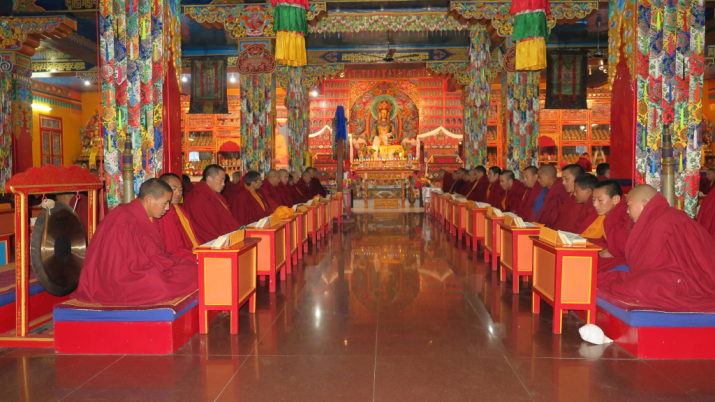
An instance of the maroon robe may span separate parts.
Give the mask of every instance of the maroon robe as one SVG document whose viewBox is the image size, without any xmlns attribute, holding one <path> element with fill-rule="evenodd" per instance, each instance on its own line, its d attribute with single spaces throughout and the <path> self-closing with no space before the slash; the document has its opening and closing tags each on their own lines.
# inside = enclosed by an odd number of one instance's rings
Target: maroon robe
<svg viewBox="0 0 715 402">
<path fill-rule="evenodd" d="M 715 191 L 711 191 L 705 198 L 702 203 L 697 217 L 697 221 L 707 230 L 714 239 L 715 237 Z"/>
<path fill-rule="evenodd" d="M 322 195 L 320 196 L 324 198 L 327 196 L 327 192 L 323 186 L 322 185 L 319 179 L 317 177 L 315 178 L 311 178 L 310 183 L 310 188 L 315 195 Z"/>
<path fill-rule="evenodd" d="M 443 177 L 442 184 L 442 191 L 443 193 L 447 193 L 449 189 L 450 189 L 453 182 L 453 178 L 452 173 L 448 172 L 445 172 Z"/>
<path fill-rule="evenodd" d="M 505 212 L 517 212 L 518 210 L 524 195 L 527 189 L 520 180 L 514 180 L 511 189 L 506 192 L 502 205 L 504 209 L 502 210 Z"/>
<path fill-rule="evenodd" d="M 248 189 L 244 189 L 238 193 L 232 200 L 230 207 L 234 217 L 238 223 L 239 227 L 253 223 L 272 214 L 273 212 L 268 201 L 263 193 L 259 190 L 255 192 L 261 199 L 263 202 L 263 206 L 259 203 Z"/>
<path fill-rule="evenodd" d="M 683 212 L 671 207 L 662 195 L 656 194 L 646 205 L 637 222 L 634 223 L 626 245 L 626 261 L 629 271 L 615 271 L 599 274 L 599 291 L 605 294 L 607 300 L 636 309 L 652 309 L 657 311 L 680 312 L 715 312 L 715 265 L 712 257 L 715 253 L 715 239 L 708 235 L 705 229 Z"/>
<path fill-rule="evenodd" d="M 594 209 L 593 204 L 588 202 L 583 204 L 579 204 L 576 199 L 575 195 L 570 194 L 561 206 L 558 213 L 558 217 L 551 228 L 555 230 L 559 230 L 578 234 L 583 233 L 578 231 L 582 224 Z"/>
<path fill-rule="evenodd" d="M 240 226 L 232 214 L 228 203 L 222 195 L 213 191 L 206 182 L 200 182 L 195 185 L 193 190 L 185 196 L 185 200 L 183 205 L 184 209 L 188 214 L 194 228 L 198 243 L 203 244 L 225 234 L 238 230 Z M 235 188 L 232 193 L 236 193 Z"/>
<path fill-rule="evenodd" d="M 538 223 L 541 223 L 548 227 L 553 229 L 559 214 L 560 209 L 564 202 L 569 196 L 562 182 L 562 178 L 557 178 L 545 195 L 543 205 L 534 221 Z"/>
<path fill-rule="evenodd" d="M 128 204 L 121 204 L 112 210 L 99 226 L 92 240 L 88 246 L 75 296 L 79 301 L 109 305 L 139 305 L 159 303 L 190 294 L 198 289 L 197 263 L 168 253 L 165 246 L 157 225 L 150 220 L 140 200 L 136 199 Z"/>
<path fill-rule="evenodd" d="M 532 188 L 528 188 L 522 198 L 517 214 L 519 216 L 526 222 L 530 222 L 534 221 L 535 216 L 534 205 L 535 200 L 537 199 L 543 189 L 537 180 Z"/>
<path fill-rule="evenodd" d="M 607 180 L 610 180 L 607 176 L 603 175 L 600 175 L 596 176 L 596 177 L 599 182 Z"/>
<path fill-rule="evenodd" d="M 623 198 L 606 217 L 603 223 L 606 244 L 604 248 L 614 257 L 610 258 L 604 258 L 599 256 L 598 263 L 598 274 L 607 272 L 620 265 L 625 265 L 626 245 L 629 237 L 631 220 L 627 212 L 627 206 L 625 198 Z"/>
<path fill-rule="evenodd" d="M 592 171 L 592 164 L 590 160 L 586 157 L 581 155 L 576 163 L 576 164 L 583 168 L 584 172 L 587 173 L 591 173 Z"/>
<path fill-rule="evenodd" d="M 299 193 L 299 191 L 296 186 L 296 185 L 291 184 L 287 186 L 291 192 L 291 193 L 293 200 L 293 205 L 298 204 L 305 203 L 309 200 L 303 194 Z"/>
<path fill-rule="evenodd" d="M 462 179 L 458 179 L 452 183 L 448 192 L 451 194 L 459 194 L 459 192 L 464 185 L 465 185 L 465 181 Z"/>
<path fill-rule="evenodd" d="M 458 193 L 458 194 L 463 196 L 466 197 L 467 195 L 474 186 L 476 184 L 476 180 L 475 182 L 470 182 L 465 180 Z"/>
<path fill-rule="evenodd" d="M 168 253 L 175 256 L 180 256 L 196 263 L 197 257 L 193 253 L 194 245 L 182 224 L 176 209 L 180 209 L 184 216 L 188 218 L 185 210 L 179 205 L 172 205 L 169 210 L 162 218 L 154 220 L 164 241 L 165 246 Z M 195 232 L 190 221 L 189 223 L 191 230 Z"/>
<path fill-rule="evenodd" d="M 225 199 L 227 196 L 236 186 L 232 181 L 228 180 L 225 182 L 225 186 L 221 193 L 224 197 Z"/>
<path fill-rule="evenodd" d="M 311 199 L 315 197 L 316 193 L 312 191 L 312 190 L 305 181 L 301 179 L 302 180 L 298 180 L 297 184 L 295 185 L 297 190 L 300 195 L 306 199 L 306 202 Z"/>
<path fill-rule="evenodd" d="M 486 202 L 488 203 L 493 207 L 499 209 L 503 208 L 502 202 L 504 198 L 505 194 L 504 190 L 501 186 L 498 180 L 492 183 L 490 181 L 487 191 L 487 195 Z"/>
<path fill-rule="evenodd" d="M 284 184 L 284 183 L 280 181 L 277 188 L 280 195 L 281 200 L 280 204 L 284 206 L 291 207 L 297 203 L 293 201 L 293 196 L 290 189 L 288 185 Z"/>
<path fill-rule="evenodd" d="M 264 179 L 262 185 L 260 189 L 264 196 L 267 200 L 271 211 L 275 211 L 279 206 L 283 205 L 281 197 L 278 191 L 277 187 L 273 186 L 267 179 Z"/>
<path fill-rule="evenodd" d="M 476 181 L 476 186 L 467 197 L 470 201 L 482 202 L 486 202 L 486 198 L 487 190 L 490 184 L 486 175 L 483 175 L 480 179 Z"/>
<path fill-rule="evenodd" d="M 194 189 L 194 184 L 191 182 L 190 182 L 186 185 L 183 184 L 183 180 L 182 179 L 182 183 L 184 198 L 186 195 L 186 194 Z"/>
</svg>

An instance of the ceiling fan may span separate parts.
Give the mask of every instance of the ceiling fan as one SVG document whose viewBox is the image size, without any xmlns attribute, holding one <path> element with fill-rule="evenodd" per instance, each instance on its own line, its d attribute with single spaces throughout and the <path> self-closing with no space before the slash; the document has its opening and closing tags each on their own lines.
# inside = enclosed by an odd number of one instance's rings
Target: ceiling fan
<svg viewBox="0 0 715 402">
<path fill-rule="evenodd" d="M 388 31 L 387 51 L 384 56 L 380 56 L 372 54 L 364 53 L 360 53 L 360 55 L 371 58 L 375 59 L 376 61 L 380 60 L 383 62 L 391 63 L 393 62 L 397 63 L 401 63 L 402 59 L 419 56 L 416 54 L 410 54 L 395 56 L 397 49 L 390 48 L 390 40 L 389 33 Z"/>
</svg>

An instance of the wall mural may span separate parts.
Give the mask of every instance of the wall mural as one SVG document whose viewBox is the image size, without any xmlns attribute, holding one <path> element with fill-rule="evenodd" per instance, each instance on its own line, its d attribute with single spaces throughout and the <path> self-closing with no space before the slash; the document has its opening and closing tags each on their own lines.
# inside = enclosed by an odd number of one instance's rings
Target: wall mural
<svg viewBox="0 0 715 402">
<path fill-rule="evenodd" d="M 407 81 L 377 82 L 351 82 L 351 99 L 355 89 L 361 93 L 351 103 L 349 127 L 349 132 L 371 142 L 373 135 L 371 127 L 378 121 L 378 104 L 383 101 L 391 103 L 392 108 L 390 112 L 390 122 L 395 124 L 397 134 L 391 138 L 393 143 L 399 143 L 406 138 L 413 139 L 418 135 L 419 114 L 418 103 L 403 90 L 413 86 L 416 95 L 416 83 Z"/>
</svg>

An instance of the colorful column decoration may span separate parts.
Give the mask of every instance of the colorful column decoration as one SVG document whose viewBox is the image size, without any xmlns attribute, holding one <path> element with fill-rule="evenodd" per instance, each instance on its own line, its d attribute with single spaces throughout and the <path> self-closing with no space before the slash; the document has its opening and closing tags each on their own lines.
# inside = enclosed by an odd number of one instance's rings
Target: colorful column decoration
<svg viewBox="0 0 715 402">
<path fill-rule="evenodd" d="M 488 113 L 491 89 L 491 83 L 490 67 L 491 63 L 490 46 L 490 38 L 484 26 L 477 23 L 470 31 L 470 59 L 469 68 L 470 82 L 468 86 L 463 88 L 465 147 L 465 161 L 468 168 L 487 164 L 487 133 Z"/>
<path fill-rule="evenodd" d="M 274 18 L 274 29 L 276 32 L 276 47 L 275 56 L 276 60 L 285 65 L 292 66 L 303 66 L 307 64 L 307 58 L 305 42 L 305 36 L 308 30 L 306 11 L 309 7 L 308 0 L 272 0 L 272 4 L 275 8 L 273 16 Z"/>
<path fill-rule="evenodd" d="M 549 35 L 549 29 L 547 26 L 547 17 L 550 13 L 549 0 L 512 0 L 511 5 L 511 13 L 514 19 L 513 26 L 513 39 L 516 43 L 516 69 L 521 70 L 536 71 L 541 70 L 546 67 L 546 47 L 545 42 Z"/>
<path fill-rule="evenodd" d="M 705 28 L 704 6 L 702 2 L 691 0 L 677 0 L 657 1 L 639 0 L 637 4 L 638 14 L 636 53 L 637 84 L 636 165 L 636 180 L 638 184 L 647 183 L 660 190 L 662 173 L 661 158 L 662 137 L 666 130 L 672 133 L 673 152 L 675 161 L 675 184 L 676 206 L 692 216 L 697 202 L 701 161 L 702 110 Z"/>
<path fill-rule="evenodd" d="M 506 169 L 512 170 L 518 177 L 523 169 L 528 166 L 538 166 L 539 98 L 540 71 L 516 71 L 514 72 L 503 72 L 502 77 L 502 106 L 505 120 L 504 133 L 506 144 Z"/>
<path fill-rule="evenodd" d="M 275 98 L 275 81 L 274 74 L 260 73 L 262 74 L 241 74 L 240 79 L 241 101 L 241 126 L 242 166 L 244 171 L 252 170 L 262 173 L 267 173 L 271 168 L 273 141 Z"/>
<path fill-rule="evenodd" d="M 306 87 L 304 85 L 304 67 L 291 67 L 285 66 L 281 68 L 287 76 L 287 88 L 285 102 L 285 106 L 287 110 L 288 118 L 287 128 L 288 133 L 287 144 L 289 159 L 289 171 L 295 171 L 302 168 L 308 143 L 308 127 L 309 101 Z"/>
<path fill-rule="evenodd" d="M 12 86 L 12 73 L 9 71 L 0 71 L 0 188 L 4 191 L 6 183 L 10 179 L 12 172 L 12 109 L 13 105 Z"/>
<path fill-rule="evenodd" d="M 108 187 L 107 196 L 108 205 L 111 209 L 122 201 L 122 176 L 120 158 L 126 140 L 132 141 L 135 194 L 148 175 L 158 176 L 163 166 L 163 132 L 162 117 L 163 103 L 162 90 L 166 64 L 170 55 L 164 51 L 172 42 L 172 35 L 177 34 L 169 26 L 177 22 L 166 23 L 167 14 L 173 19 L 180 16 L 172 14 L 168 2 L 176 0 L 99 0 L 100 48 L 100 73 L 102 120 L 102 130 L 104 141 L 104 171 Z"/>
</svg>

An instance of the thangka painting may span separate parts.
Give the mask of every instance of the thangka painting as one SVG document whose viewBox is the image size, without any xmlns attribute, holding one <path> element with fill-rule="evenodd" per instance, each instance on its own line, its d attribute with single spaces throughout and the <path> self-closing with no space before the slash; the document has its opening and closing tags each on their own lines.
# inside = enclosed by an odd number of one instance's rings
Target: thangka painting
<svg viewBox="0 0 715 402">
<path fill-rule="evenodd" d="M 404 139 L 413 139 L 417 136 L 419 127 L 419 109 L 416 83 L 409 81 L 400 80 L 391 82 L 360 81 L 351 83 L 351 106 L 349 126 L 349 132 L 358 137 L 363 138 L 371 144 L 376 136 L 381 138 L 381 144 L 399 144 Z"/>
<path fill-rule="evenodd" d="M 228 114 L 227 75 L 227 57 L 211 57 L 209 58 L 196 58 L 192 59 L 191 88 L 191 93 L 189 113 L 194 114 Z"/>
<path fill-rule="evenodd" d="M 559 51 L 557 52 L 548 52 L 547 59 L 547 83 L 545 103 L 545 109 L 587 109 L 587 89 L 588 69 L 587 64 L 588 58 L 586 52 L 577 52 Z"/>
</svg>

